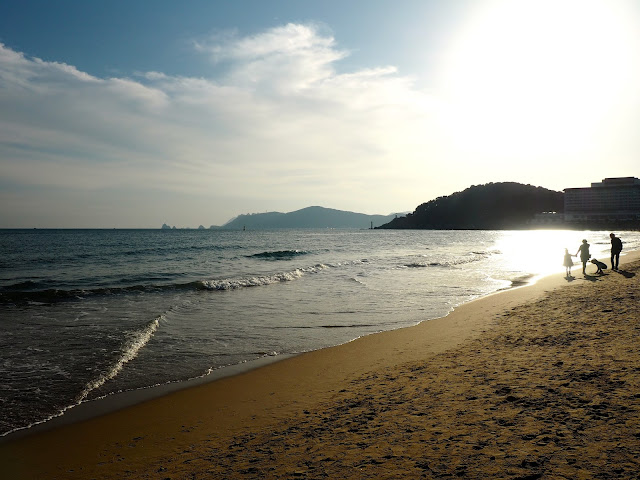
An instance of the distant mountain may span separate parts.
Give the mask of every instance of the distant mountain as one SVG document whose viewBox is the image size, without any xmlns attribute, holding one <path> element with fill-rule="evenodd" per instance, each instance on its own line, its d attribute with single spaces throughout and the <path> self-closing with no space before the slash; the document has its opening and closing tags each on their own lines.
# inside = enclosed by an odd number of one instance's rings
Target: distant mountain
<svg viewBox="0 0 640 480">
<path fill-rule="evenodd" d="M 391 221 L 379 227 L 389 229 L 514 229 L 527 227 L 535 214 L 550 211 L 562 212 L 564 208 L 563 192 L 554 191 L 539 187 L 510 182 L 473 186 L 448 196 L 442 196 L 418 206 L 414 212 Z"/>
<path fill-rule="evenodd" d="M 312 206 L 288 213 L 272 212 L 241 215 L 231 220 L 219 228 L 214 226 L 210 228 L 241 230 L 245 228 L 253 230 L 264 229 L 295 228 L 359 228 L 366 229 L 371 227 L 372 221 L 374 227 L 387 223 L 397 215 L 370 215 L 338 210 L 316 206 Z"/>
</svg>

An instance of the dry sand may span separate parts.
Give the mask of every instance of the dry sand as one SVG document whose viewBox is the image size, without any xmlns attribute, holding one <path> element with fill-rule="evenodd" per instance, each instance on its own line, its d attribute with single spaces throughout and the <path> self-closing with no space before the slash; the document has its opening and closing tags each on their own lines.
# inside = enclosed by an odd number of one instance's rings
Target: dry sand
<svg viewBox="0 0 640 480">
<path fill-rule="evenodd" d="M 567 281 L 560 274 L 543 279 L 534 286 L 510 290 L 463 305 L 448 316 L 413 327 L 369 336 L 348 344 L 306 354 L 239 375 L 181 391 L 114 413 L 0 445 L 0 477 L 16 479 L 73 479 L 364 478 L 421 478 L 590 479 L 637 478 L 640 467 L 640 363 L 639 261 L 637 254 L 623 257 L 622 271 Z"/>
</svg>

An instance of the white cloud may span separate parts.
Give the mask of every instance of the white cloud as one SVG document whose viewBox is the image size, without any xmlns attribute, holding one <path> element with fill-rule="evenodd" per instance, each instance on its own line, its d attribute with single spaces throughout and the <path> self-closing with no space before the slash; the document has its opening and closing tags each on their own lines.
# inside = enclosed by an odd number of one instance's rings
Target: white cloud
<svg viewBox="0 0 640 480">
<path fill-rule="evenodd" d="M 246 38 L 230 32 L 195 44 L 206 60 L 217 62 L 217 76 L 208 78 L 174 76 L 159 72 L 137 73 L 129 78 L 95 78 L 70 65 L 29 58 L 0 44 L 0 177 L 14 203 L 20 202 L 24 226 L 42 224 L 43 218 L 60 218 L 60 209 L 70 212 L 64 226 L 98 226 L 121 217 L 120 226 L 153 226 L 166 222 L 184 225 L 220 224 L 236 214 L 268 209 L 284 211 L 315 205 L 372 213 L 409 210 L 422 202 L 481 182 L 510 180 L 521 181 L 556 188 L 564 187 L 564 177 L 551 184 L 543 165 L 557 165 L 559 157 L 535 158 L 540 174 L 518 164 L 516 155 L 523 147 L 505 142 L 497 149 L 469 130 L 482 123 L 482 114 L 492 103 L 482 99 L 482 88 L 473 91 L 477 101 L 472 106 L 451 102 L 446 89 L 425 91 L 391 65 L 341 73 L 337 67 L 348 52 L 338 47 L 334 38 L 315 26 L 289 24 Z M 0 226 L 16 226 L 15 205 L 0 205 Z M 74 201 L 82 205 L 90 195 L 94 215 L 81 215 L 69 207 Z M 535 133 L 519 133 L 518 141 L 527 142 Z M 166 218 L 166 212 L 181 214 L 181 219 Z M 584 174 L 597 181 L 601 174 Z M 24 207 L 39 204 L 38 212 Z M 495 131 L 485 135 L 495 141 Z"/>
<path fill-rule="evenodd" d="M 316 26 L 288 24 L 253 36 L 239 37 L 235 34 L 217 35 L 206 42 L 196 44 L 199 50 L 208 54 L 214 62 L 226 62 L 230 64 L 227 81 L 235 85 L 241 85 L 246 88 L 258 88 L 262 90 L 274 90 L 283 94 L 294 93 L 334 76 L 334 63 L 345 57 L 348 52 L 336 49 L 334 37 L 321 35 Z"/>
<path fill-rule="evenodd" d="M 22 53 L 13 51 L 0 42 L 0 80 L 4 88 L 12 88 L 20 92 L 27 92 L 40 93 L 53 92 L 61 88 L 67 88 L 72 85 L 78 86 L 82 84 L 100 82 L 97 78 L 78 70 L 74 67 L 63 63 L 53 62 L 46 62 L 38 58 L 28 59 Z"/>
<path fill-rule="evenodd" d="M 288 56 L 316 54 L 327 55 L 331 57 L 341 58 L 346 54 L 335 50 L 335 41 L 333 37 L 323 36 L 318 33 L 317 27 L 290 23 L 284 26 L 274 28 L 262 33 L 246 37 L 238 37 L 237 33 L 231 32 L 212 36 L 209 41 L 196 43 L 196 48 L 203 52 L 209 53 L 214 61 L 235 60 L 250 61 L 267 57 L 284 55 Z"/>
<path fill-rule="evenodd" d="M 371 185 L 379 185 L 380 174 L 389 182 L 403 181 L 403 171 L 413 168 L 398 149 L 416 127 L 405 123 L 417 120 L 416 107 L 425 96 L 413 90 L 409 79 L 399 77 L 394 67 L 385 67 L 337 75 L 334 64 L 347 54 L 336 48 L 333 37 L 320 35 L 315 27 L 289 24 L 248 38 L 227 38 L 222 44 L 200 44 L 200 50 L 229 63 L 227 72 L 219 78 L 198 78 L 170 76 L 158 71 L 140 74 L 133 78 L 95 78 L 68 65 L 29 58 L 4 46 L 0 47 L 0 171 L 4 181 L 16 185 L 77 190 L 137 189 L 149 195 L 164 191 L 215 200 L 219 211 L 199 211 L 200 223 L 220 223 L 240 212 L 230 206 L 259 196 L 264 198 L 254 209 L 268 203 L 273 209 L 300 208 L 312 203 L 382 213 L 401 204 L 410 209 L 416 201 L 396 202 L 391 199 L 372 204 L 365 198 Z M 138 223 L 148 213 L 140 212 Z"/>
</svg>

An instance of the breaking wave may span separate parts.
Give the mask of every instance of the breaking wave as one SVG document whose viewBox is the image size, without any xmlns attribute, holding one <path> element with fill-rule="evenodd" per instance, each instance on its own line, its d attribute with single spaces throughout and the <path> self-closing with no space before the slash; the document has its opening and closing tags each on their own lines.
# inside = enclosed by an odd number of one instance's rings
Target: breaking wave
<svg viewBox="0 0 640 480">
<path fill-rule="evenodd" d="M 481 261 L 493 255 L 499 254 L 500 252 L 496 250 L 491 251 L 472 251 L 469 255 L 448 260 L 436 261 L 413 262 L 402 265 L 403 267 L 410 268 L 424 268 L 433 267 L 450 268 Z"/>
<path fill-rule="evenodd" d="M 512 279 L 510 280 L 511 286 L 512 287 L 517 287 L 526 285 L 530 283 L 536 276 L 533 274 L 527 274 Z"/>
<path fill-rule="evenodd" d="M 296 269 L 292 271 L 273 274 L 271 275 L 258 276 L 233 279 L 207 280 L 201 283 L 202 287 L 208 290 L 231 290 L 248 287 L 262 286 L 277 283 L 292 281 L 304 276 L 305 274 L 316 273 L 329 267 L 319 263 L 318 265 L 311 267 Z"/>
<path fill-rule="evenodd" d="M 267 275 L 225 279 L 204 280 L 185 283 L 165 285 L 138 285 L 125 287 L 86 289 L 53 289 L 33 290 L 34 285 L 30 282 L 0 288 L 0 304 L 47 304 L 72 300 L 81 300 L 89 296 L 126 294 L 139 292 L 157 292 L 171 290 L 229 290 L 246 287 L 260 286 L 283 282 L 291 281 L 301 277 L 306 274 L 316 273 L 331 266 L 321 264 L 293 270 L 288 272 L 281 272 Z"/>
<path fill-rule="evenodd" d="M 164 319 L 164 315 L 160 315 L 149 323 L 142 329 L 133 333 L 124 348 L 121 356 L 109 370 L 87 384 L 84 389 L 76 399 L 77 403 L 79 403 L 86 399 L 90 392 L 100 387 L 108 381 L 116 377 L 126 364 L 137 356 L 140 350 L 150 341 L 160 324 L 160 320 Z"/>
</svg>

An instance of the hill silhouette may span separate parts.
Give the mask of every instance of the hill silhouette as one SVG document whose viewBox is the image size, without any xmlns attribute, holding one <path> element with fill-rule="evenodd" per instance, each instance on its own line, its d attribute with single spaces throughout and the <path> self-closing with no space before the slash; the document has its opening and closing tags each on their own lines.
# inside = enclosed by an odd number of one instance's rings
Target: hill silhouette
<svg viewBox="0 0 640 480">
<path fill-rule="evenodd" d="M 504 182 L 473 186 L 448 196 L 442 196 L 418 206 L 413 213 L 395 219 L 377 228 L 398 229 L 515 229 L 527 227 L 535 214 L 550 211 L 562 212 L 564 208 L 563 192 L 554 191 L 539 187 L 512 182 Z"/>
<path fill-rule="evenodd" d="M 241 230 L 245 228 L 254 230 L 261 229 L 296 228 L 370 228 L 371 224 L 378 226 L 388 222 L 393 219 L 396 215 L 370 215 L 315 206 L 311 206 L 303 209 L 287 213 L 274 212 L 247 214 L 241 215 L 231 220 L 222 226 L 213 228 Z"/>
</svg>

